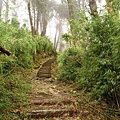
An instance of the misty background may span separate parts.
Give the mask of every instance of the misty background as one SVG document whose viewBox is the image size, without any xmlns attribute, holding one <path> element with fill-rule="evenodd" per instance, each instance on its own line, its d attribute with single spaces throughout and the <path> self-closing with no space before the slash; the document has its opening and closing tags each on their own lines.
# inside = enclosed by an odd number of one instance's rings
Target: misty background
<svg viewBox="0 0 120 120">
<path fill-rule="evenodd" d="M 32 34 L 38 34 L 42 36 L 48 36 L 53 43 L 56 50 L 61 52 L 70 44 L 68 44 L 63 40 L 62 35 L 65 33 L 71 33 L 70 30 L 70 26 L 68 21 L 70 17 L 69 15 L 69 11 L 68 4 L 67 0 L 0 0 L 0 6 L 1 18 L 4 19 L 5 22 L 11 23 L 12 19 L 14 18 L 19 21 L 21 27 L 31 30 L 31 22 L 32 20 L 33 31 L 35 32 Z M 86 12 L 86 14 L 89 13 L 89 0 L 72 0 L 72 5 L 74 8 L 74 12 L 76 13 L 75 18 L 76 19 L 80 17 L 78 13 L 79 13 L 80 10 Z M 100 13 L 103 8 L 104 10 L 105 3 L 106 5 L 105 0 L 97 0 L 97 8 Z M 31 15 L 31 19 L 30 21 L 30 16 L 29 11 L 30 10 Z M 29 10 L 29 6 L 30 4 L 30 8 Z"/>
</svg>

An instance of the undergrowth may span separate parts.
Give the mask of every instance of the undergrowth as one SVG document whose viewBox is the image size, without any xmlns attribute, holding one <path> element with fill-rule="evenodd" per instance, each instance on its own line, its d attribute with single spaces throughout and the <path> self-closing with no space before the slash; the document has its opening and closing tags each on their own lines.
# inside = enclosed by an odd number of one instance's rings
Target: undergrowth
<svg viewBox="0 0 120 120">
<path fill-rule="evenodd" d="M 78 74 L 77 72 L 78 70 L 81 66 L 81 60 L 79 52 L 80 54 L 80 50 L 75 48 L 76 47 L 71 48 L 73 47 L 67 49 L 62 53 L 64 54 L 60 54 L 58 57 L 58 60 L 57 60 L 59 64 L 58 65 L 58 70 L 59 68 L 58 75 L 58 79 L 60 79 L 64 81 L 69 83 L 71 81 L 75 81 L 76 79 L 77 74 Z"/>
<path fill-rule="evenodd" d="M 104 14 L 101 16 L 97 15 L 96 17 L 91 17 L 91 19 L 87 18 L 85 14 L 86 13 L 81 12 L 81 17 L 77 20 L 70 20 L 70 24 L 72 24 L 73 30 L 74 31 L 75 31 L 73 35 L 66 35 L 68 34 L 63 35 L 64 39 L 67 41 L 71 41 L 71 43 L 75 40 L 76 40 L 76 44 L 71 46 L 71 47 L 66 49 L 64 52 L 59 55 L 58 60 L 58 64 L 59 68 L 58 73 L 58 77 L 60 80 L 67 81 L 71 83 L 70 81 L 73 81 L 79 88 L 80 89 L 85 91 L 85 93 L 91 93 L 91 97 L 93 100 L 104 101 L 105 101 L 109 108 L 114 109 L 118 109 L 119 111 L 120 105 L 120 26 L 120 18 L 118 14 L 117 13 L 111 14 Z"/>
<path fill-rule="evenodd" d="M 26 93 L 27 95 L 30 91 L 30 83 L 27 79 L 27 75 L 26 77 L 22 75 L 22 72 L 20 75 L 16 74 L 12 74 L 5 78 L 0 78 L 0 97 L 1 95 L 0 100 L 0 120 L 9 120 L 13 119 L 12 120 L 17 117 L 17 119 L 19 119 L 19 115 L 17 115 L 15 111 L 16 109 L 20 109 L 20 107 L 26 105 L 27 103 L 28 97 L 27 99 Z"/>
<path fill-rule="evenodd" d="M 32 38 L 31 32 L 23 28 L 19 28 L 19 22 L 15 20 L 13 20 L 11 24 L 6 24 L 1 21 L 0 22 L 0 46 L 1 46 L 8 50 L 12 52 L 13 53 L 9 56 L 6 55 L 1 53 L 0 56 L 0 120 L 9 120 L 20 119 L 19 112 L 14 111 L 18 109 L 21 109 L 21 107 L 26 105 L 28 100 L 27 95 L 31 90 L 29 77 L 28 77 L 31 73 L 30 71 L 36 66 L 37 62 L 41 61 L 42 58 L 50 56 L 53 54 L 53 46 L 49 39 L 46 37 L 41 37 L 37 35 L 33 37 Z M 39 61 L 36 59 L 40 58 Z M 35 57 L 38 56 L 40 57 Z"/>
<path fill-rule="evenodd" d="M 0 58 L 0 72 L 1 74 L 7 72 L 11 69 L 11 67 L 15 66 L 16 64 L 22 67 L 27 68 L 32 68 L 33 66 L 33 62 L 34 62 L 36 58 L 35 58 L 37 54 L 43 57 L 45 56 L 45 57 L 49 56 L 53 54 L 53 46 L 49 39 L 46 37 L 42 37 L 35 35 L 37 36 L 32 37 L 31 33 L 27 30 L 25 30 L 22 28 L 17 27 L 12 24 L 7 24 L 0 22 L 0 45 L 5 48 L 12 52 L 12 55 L 9 57 L 5 55 L 2 55 Z"/>
</svg>

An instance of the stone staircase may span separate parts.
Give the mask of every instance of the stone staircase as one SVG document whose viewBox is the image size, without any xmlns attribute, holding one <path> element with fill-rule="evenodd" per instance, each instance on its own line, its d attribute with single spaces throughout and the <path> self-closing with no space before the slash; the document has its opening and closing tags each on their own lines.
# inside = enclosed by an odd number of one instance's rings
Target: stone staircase
<svg viewBox="0 0 120 120">
<path fill-rule="evenodd" d="M 64 100 L 57 99 L 59 100 L 55 100 L 55 98 L 51 98 L 51 100 L 44 99 L 44 101 L 40 102 L 39 101 L 32 104 L 31 103 L 32 107 L 31 112 L 29 115 L 29 120 L 30 118 L 33 119 L 37 119 L 41 120 L 43 118 L 47 120 L 51 119 L 52 120 L 57 120 L 55 119 L 62 120 L 68 120 L 65 118 L 70 118 L 76 115 L 77 114 L 77 110 L 74 109 L 74 101 L 71 101 L 67 99 L 63 101 Z"/>
<path fill-rule="evenodd" d="M 41 65 L 39 70 L 37 74 L 37 77 L 42 78 L 50 78 L 51 76 L 51 65 L 56 59 L 56 57 L 52 57 L 54 58 L 49 59 Z"/>
<path fill-rule="evenodd" d="M 41 65 L 39 70 L 37 73 L 37 77 L 33 82 L 35 82 L 35 84 L 33 87 L 33 91 L 30 95 L 30 98 L 31 102 L 30 102 L 28 110 L 26 114 L 27 115 L 25 119 L 24 120 L 60 120 L 80 120 L 75 117 L 78 115 L 78 112 L 75 105 L 75 100 L 69 95 L 66 92 L 62 87 L 62 84 L 58 84 L 53 82 L 51 76 L 51 64 L 57 59 L 54 57 L 45 62 Z M 40 79 L 38 79 L 39 76 Z"/>
</svg>

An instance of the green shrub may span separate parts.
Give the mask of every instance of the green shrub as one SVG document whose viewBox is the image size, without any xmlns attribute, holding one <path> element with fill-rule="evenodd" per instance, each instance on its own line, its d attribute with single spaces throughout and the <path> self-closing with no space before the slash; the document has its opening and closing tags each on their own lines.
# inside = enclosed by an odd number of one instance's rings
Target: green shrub
<svg viewBox="0 0 120 120">
<path fill-rule="evenodd" d="M 80 51 L 79 50 L 73 47 L 72 49 L 72 47 L 67 49 L 63 52 L 63 53 L 58 56 L 58 70 L 59 68 L 58 73 L 58 75 L 59 79 L 67 82 L 71 81 L 75 81 L 77 76 L 77 68 L 78 70 L 81 66 L 81 62 L 80 53 L 79 55 Z"/>
<path fill-rule="evenodd" d="M 13 67 L 17 64 L 18 65 L 25 68 L 32 68 L 33 66 L 33 62 L 35 59 L 36 53 L 37 53 L 42 56 L 46 55 L 47 56 L 52 55 L 53 53 L 53 45 L 47 37 L 42 37 L 38 36 L 32 37 L 31 33 L 26 30 L 22 29 L 24 28 L 20 28 L 17 26 L 15 26 L 19 24 L 18 23 L 14 18 L 12 24 L 7 24 L 0 22 L 0 45 L 4 47 L 12 52 L 12 55 L 10 57 L 4 56 L 2 55 L 0 59 L 0 73 L 7 73 Z"/>
<path fill-rule="evenodd" d="M 26 94 L 30 91 L 30 87 L 28 82 L 24 79 L 23 79 L 22 75 L 18 76 L 19 75 L 11 75 L 5 79 L 0 78 L 0 97 L 1 95 L 0 100 L 0 118 L 1 120 L 5 120 L 14 119 L 13 117 L 13 113 L 15 109 L 19 109 L 20 106 L 26 104 L 26 102 L 28 98 L 27 99 Z"/>
<path fill-rule="evenodd" d="M 92 23 L 90 23 L 91 26 L 89 31 L 90 37 L 89 44 L 90 42 L 89 48 L 85 53 L 85 59 L 83 63 L 84 63 L 81 73 L 82 76 L 81 77 L 85 78 L 84 81 L 84 82 L 86 85 L 86 89 L 90 89 L 93 91 L 95 98 L 99 99 L 103 99 L 111 102 L 117 104 L 117 101 L 119 101 L 119 97 L 120 83 L 120 72 L 119 74 L 120 68 L 120 63 L 119 46 L 120 30 L 118 27 L 120 24 L 119 20 L 114 20 L 112 16 L 110 15 L 104 15 L 101 22 L 99 17 L 95 19 L 93 19 Z M 97 24 L 98 22 L 99 20 L 99 25 Z"/>
<path fill-rule="evenodd" d="M 36 43 L 36 51 L 38 54 L 42 54 L 47 53 L 45 54 L 49 55 L 53 54 L 53 44 L 51 42 L 46 36 L 44 37 L 35 36 L 34 40 Z"/>
<path fill-rule="evenodd" d="M 30 88 L 28 81 L 26 81 L 27 77 L 26 75 L 27 74 L 23 75 L 24 73 L 21 73 L 21 69 L 33 68 L 34 64 L 33 64 L 35 59 L 37 55 L 42 57 L 45 55 L 49 56 L 53 54 L 53 46 L 49 39 L 47 37 L 43 37 L 37 36 L 32 37 L 31 33 L 27 30 L 22 29 L 24 28 L 19 28 L 19 23 L 14 19 L 12 22 L 12 24 L 6 24 L 2 22 L 0 22 L 0 46 L 1 46 L 7 49 L 13 53 L 9 56 L 8 56 L 4 54 L 0 54 L 0 120 L 6 120 L 19 119 L 19 116 L 17 115 L 13 112 L 15 109 L 19 109 L 20 106 L 24 104 L 27 100 L 27 93 L 29 92 Z M 39 50 L 39 55 L 38 53 Z"/>
<path fill-rule="evenodd" d="M 76 64 L 75 66 L 74 62 L 69 60 L 69 56 L 66 54 L 68 50 L 67 50 L 61 55 L 61 59 L 59 59 L 59 63 L 61 63 L 61 69 L 59 75 L 61 79 L 64 78 L 62 79 L 70 80 L 74 78 L 77 82 L 81 89 L 83 89 L 87 92 L 89 92 L 93 93 L 93 97 L 98 100 L 105 100 L 107 103 L 117 105 L 115 106 L 119 107 L 120 99 L 120 26 L 120 19 L 117 15 L 119 14 L 105 14 L 101 16 L 97 16 L 90 19 L 86 19 L 85 15 L 81 14 L 81 18 L 78 20 L 72 20 L 71 19 L 70 24 L 72 24 L 73 30 L 75 34 L 72 35 L 71 38 L 76 38 L 77 42 L 78 41 L 77 45 L 78 47 L 74 50 L 80 49 L 84 52 L 78 52 L 78 53 L 80 57 L 75 59 L 76 55 L 75 52 L 73 56 L 73 60 L 78 60 L 80 59 L 81 66 L 77 69 Z M 71 39 L 69 38 L 67 37 L 67 39 Z M 66 63 L 67 60 L 67 65 Z"/>
<path fill-rule="evenodd" d="M 5 55 L 0 55 L 1 56 L 0 59 L 0 74 L 5 73 L 6 73 L 10 70 L 15 67 L 16 63 L 16 61 L 17 60 L 13 59 L 13 56 L 9 56 L 9 57 Z"/>
</svg>

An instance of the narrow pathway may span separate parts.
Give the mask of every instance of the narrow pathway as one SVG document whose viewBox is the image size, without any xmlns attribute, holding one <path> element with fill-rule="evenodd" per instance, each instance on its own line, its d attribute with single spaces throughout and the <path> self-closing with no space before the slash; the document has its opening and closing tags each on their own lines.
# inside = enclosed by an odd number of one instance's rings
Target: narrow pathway
<svg viewBox="0 0 120 120">
<path fill-rule="evenodd" d="M 18 111 L 17 113 L 20 117 L 20 120 L 109 120 L 114 120 L 112 119 L 104 113 L 104 109 L 106 109 L 106 105 L 104 103 L 103 105 L 96 101 L 90 101 L 89 96 L 84 93 L 85 92 L 80 90 L 80 91 L 76 89 L 76 86 L 70 85 L 69 86 L 64 83 L 61 82 L 56 80 L 56 73 L 57 69 L 55 60 L 57 59 L 54 57 L 43 61 L 46 61 L 42 63 L 39 69 L 35 69 L 31 74 L 31 84 L 32 90 L 30 94 L 28 95 L 30 100 L 27 106 L 25 106 L 21 108 L 21 112 Z M 117 120 L 119 119 L 114 119 Z"/>
<path fill-rule="evenodd" d="M 81 119 L 77 118 L 78 112 L 75 105 L 75 101 L 73 97 L 67 93 L 66 92 L 62 83 L 59 83 L 59 85 L 55 79 L 54 81 L 51 71 L 51 66 L 53 62 L 57 59 L 54 57 L 46 61 L 41 65 L 37 73 L 37 71 L 35 71 L 36 76 L 33 80 L 32 78 L 32 93 L 29 95 L 30 99 L 30 103 L 26 111 L 27 116 L 28 117 L 23 120 L 36 120 L 34 119 L 41 120 L 79 120 Z M 52 67 L 54 68 L 54 64 Z"/>
</svg>

